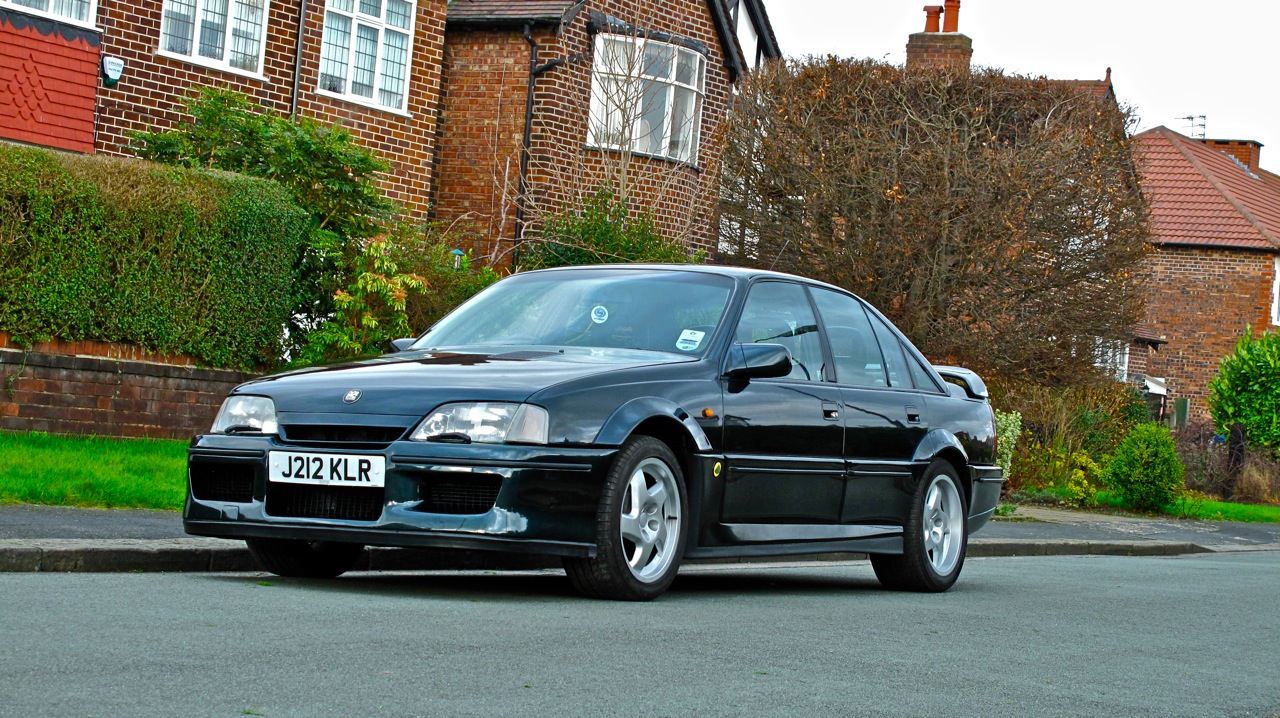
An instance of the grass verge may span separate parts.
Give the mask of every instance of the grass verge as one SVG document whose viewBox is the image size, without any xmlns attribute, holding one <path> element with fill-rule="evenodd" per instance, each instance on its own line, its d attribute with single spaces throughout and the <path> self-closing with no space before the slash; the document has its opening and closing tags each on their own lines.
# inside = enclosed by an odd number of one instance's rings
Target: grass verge
<svg viewBox="0 0 1280 718">
<path fill-rule="evenodd" d="M 38 433 L 0 432 L 0 502 L 112 508 L 182 509 L 186 487 L 186 442 L 177 440 L 129 439 L 56 436 Z"/>
<path fill-rule="evenodd" d="M 1261 523 L 1280 523 L 1280 506 L 1236 503 L 1185 497 L 1166 509 L 1165 514 L 1179 518 L 1203 520 L 1230 521 Z M 1024 496 L 1034 503 L 1044 501 L 1065 508 L 1074 508 L 1064 502 L 1068 495 L 1067 489 L 1055 487 L 1024 492 Z M 1133 513 L 1118 496 L 1105 489 L 1097 492 L 1098 509 Z"/>
</svg>

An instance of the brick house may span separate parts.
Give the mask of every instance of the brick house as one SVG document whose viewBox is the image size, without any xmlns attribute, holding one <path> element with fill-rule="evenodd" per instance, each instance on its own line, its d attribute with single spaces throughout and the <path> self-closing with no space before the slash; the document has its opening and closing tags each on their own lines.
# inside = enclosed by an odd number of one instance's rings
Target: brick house
<svg viewBox="0 0 1280 718">
<path fill-rule="evenodd" d="M 575 204 L 609 182 L 638 206 L 653 211 L 662 234 L 708 250 L 714 246 L 713 213 L 717 188 L 720 146 L 717 130 L 732 99 L 734 84 L 749 69 L 780 54 L 762 4 L 756 0 L 661 0 L 653 3 L 604 0 L 457 0 L 449 8 L 445 39 L 440 151 L 437 156 L 435 213 L 441 221 L 468 217 L 482 228 L 481 252 L 501 256 L 548 214 Z"/>
<path fill-rule="evenodd" d="M 1192 139 L 1162 126 L 1134 136 L 1143 193 L 1148 198 L 1153 235 L 1152 250 L 1145 262 L 1150 275 L 1150 297 L 1145 327 L 1151 340 L 1168 343 L 1145 357 L 1147 375 L 1165 380 L 1170 398 L 1189 398 L 1189 416 L 1207 419 L 1207 383 L 1216 375 L 1220 360 L 1231 352 L 1248 325 L 1256 335 L 1280 322 L 1280 176 L 1259 168 L 1260 143 L 1246 140 Z"/>
</svg>

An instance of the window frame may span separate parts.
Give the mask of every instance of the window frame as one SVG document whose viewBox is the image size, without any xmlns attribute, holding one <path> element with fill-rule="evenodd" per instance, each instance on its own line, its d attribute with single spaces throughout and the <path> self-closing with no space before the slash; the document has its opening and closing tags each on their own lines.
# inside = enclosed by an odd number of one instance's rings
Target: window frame
<svg viewBox="0 0 1280 718">
<path fill-rule="evenodd" d="M 223 38 L 223 59 L 210 58 L 199 54 L 198 50 L 204 19 L 204 10 L 208 0 L 191 0 L 194 6 L 191 45 L 191 54 L 186 54 L 166 49 L 164 45 L 168 23 L 168 15 L 166 11 L 173 0 L 163 0 L 161 4 L 161 25 L 155 55 L 244 77 L 265 81 L 265 50 L 270 27 L 271 0 L 263 0 L 261 35 L 259 41 L 256 72 L 236 67 L 230 63 L 229 58 L 233 41 L 234 7 L 237 0 L 228 0 L 227 20 Z"/>
<path fill-rule="evenodd" d="M 701 133 L 706 94 L 706 80 L 709 58 L 703 52 L 676 41 L 661 40 L 636 34 L 600 32 L 594 36 L 587 129 L 586 146 L 595 149 L 618 151 L 697 167 L 701 147 Z M 644 134 L 640 130 L 643 114 L 640 108 L 652 85 L 665 86 L 665 106 L 662 141 L 665 152 L 654 153 L 637 148 Z M 623 112 L 623 120 L 629 111 L 632 117 L 629 132 L 623 132 L 622 137 L 626 142 L 613 143 L 601 135 L 611 110 L 601 84 L 607 77 L 625 89 L 624 94 L 634 96 L 634 106 Z M 676 114 L 675 107 L 677 89 L 692 91 L 694 108 L 689 119 L 691 128 L 687 158 L 671 154 L 672 134 Z M 670 48 L 673 54 L 667 78 L 644 74 L 646 49 L 649 44 Z M 604 47 L 609 41 L 621 41 L 631 45 L 632 51 L 625 68 L 611 68 Z M 681 54 L 693 57 L 697 64 L 692 83 L 681 82 L 677 77 Z M 629 105 L 632 97 L 626 97 Z"/>
<path fill-rule="evenodd" d="M 101 31 L 96 24 L 96 19 L 98 8 L 98 0 L 89 0 L 88 20 L 83 20 L 56 13 L 52 10 L 55 0 L 48 0 L 50 9 L 46 10 L 31 7 L 9 0 L 0 0 L 0 6 L 13 11 L 74 26 L 99 32 Z"/>
<path fill-rule="evenodd" d="M 407 117 L 412 116 L 408 109 L 411 85 L 418 6 L 417 0 L 407 0 L 410 7 L 408 28 L 402 28 L 389 24 L 386 19 L 389 7 L 387 0 L 380 0 L 381 9 L 380 16 L 376 19 L 360 10 L 361 0 L 351 0 L 351 11 L 335 8 L 333 0 L 326 0 L 321 21 L 321 51 L 315 86 L 316 93 L 321 96 L 352 103 L 380 111 Z M 325 31 L 328 27 L 330 12 L 340 15 L 349 21 L 349 43 L 346 49 L 346 64 L 347 76 L 344 80 L 345 91 L 338 92 L 324 87 L 323 80 Z M 407 44 L 400 106 L 396 107 L 383 104 L 377 100 L 383 90 L 381 62 L 384 58 L 385 34 L 389 30 L 407 35 Z M 356 52 L 356 28 L 360 25 L 377 29 L 376 53 L 373 62 L 373 73 L 372 98 L 353 93 L 350 88 L 353 83 L 354 56 Z"/>
</svg>

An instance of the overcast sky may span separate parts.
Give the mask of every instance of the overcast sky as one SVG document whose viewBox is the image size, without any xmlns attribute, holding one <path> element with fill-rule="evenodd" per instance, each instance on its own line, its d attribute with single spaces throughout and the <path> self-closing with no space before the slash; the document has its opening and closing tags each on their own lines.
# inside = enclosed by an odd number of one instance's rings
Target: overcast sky
<svg viewBox="0 0 1280 718">
<path fill-rule="evenodd" d="M 1073 0 L 1055 3 L 1041 0 L 962 0 L 958 31 L 973 39 L 973 65 L 1002 68 L 1005 72 L 1062 79 L 1102 79 L 1109 65 L 1118 99 L 1136 108 L 1140 131 L 1160 125 L 1191 135 L 1187 115 L 1205 115 L 1208 138 L 1256 140 L 1264 144 L 1260 165 L 1280 173 L 1280 3 L 1275 0 L 1219 0 L 1199 3 L 1144 0 Z M 867 57 L 903 64 L 908 35 L 924 30 L 924 5 L 943 5 L 943 0 L 764 0 L 783 53 L 795 57 L 832 54 L 844 57 Z"/>
</svg>

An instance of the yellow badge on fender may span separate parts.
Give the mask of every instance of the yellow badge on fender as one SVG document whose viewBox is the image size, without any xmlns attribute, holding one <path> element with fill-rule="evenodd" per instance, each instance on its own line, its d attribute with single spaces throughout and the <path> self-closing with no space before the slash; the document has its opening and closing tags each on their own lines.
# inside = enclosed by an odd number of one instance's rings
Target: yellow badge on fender
<svg viewBox="0 0 1280 718">
<path fill-rule="evenodd" d="M 722 467 L 721 463 L 717 462 L 713 468 L 713 477 L 719 477 L 721 473 Z"/>
</svg>

